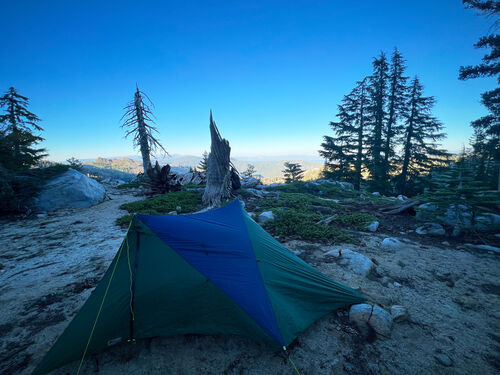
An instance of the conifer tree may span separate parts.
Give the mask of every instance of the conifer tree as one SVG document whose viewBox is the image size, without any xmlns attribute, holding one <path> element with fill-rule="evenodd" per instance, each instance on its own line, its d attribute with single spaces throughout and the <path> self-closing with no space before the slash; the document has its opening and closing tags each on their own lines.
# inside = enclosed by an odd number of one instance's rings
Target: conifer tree
<svg viewBox="0 0 500 375">
<path fill-rule="evenodd" d="M 207 151 L 204 151 L 202 155 L 202 158 L 198 166 L 198 168 L 201 172 L 206 173 L 207 171 L 208 163 L 208 155 Z"/>
<path fill-rule="evenodd" d="M 480 160 L 477 176 L 482 179 L 489 176 L 491 180 L 497 182 L 498 191 L 500 189 L 500 86 L 494 89 L 481 94 L 481 101 L 490 113 L 476 120 L 471 123 L 474 133 L 472 144 L 475 154 Z M 491 34 L 486 36 L 481 37 L 478 42 L 474 45 L 477 48 L 488 48 L 492 50 L 482 58 L 482 63 L 475 66 L 460 67 L 459 79 L 464 80 L 482 77 L 496 77 L 498 85 L 500 81 L 500 34 Z M 466 7 L 476 9 L 485 15 L 495 17 L 494 26 L 498 27 L 500 20 L 499 16 L 500 12 L 500 2 L 496 1 L 466 0 L 462 0 Z"/>
<path fill-rule="evenodd" d="M 387 189 L 387 178 L 385 175 L 383 154 L 383 138 L 385 123 L 387 115 L 386 110 L 388 77 L 388 64 L 386 56 L 382 51 L 379 57 L 374 59 L 373 64 L 373 70 L 368 87 L 371 102 L 369 107 L 371 131 L 367 141 L 368 148 L 369 160 L 368 167 L 370 171 L 371 179 L 370 185 L 373 190 L 384 191 Z"/>
<path fill-rule="evenodd" d="M 40 136 L 33 133 L 44 130 L 37 123 L 41 121 L 36 115 L 30 112 L 27 108 L 29 104 L 29 99 L 19 94 L 14 87 L 10 87 L 8 91 L 0 98 L 0 107 L 3 109 L 4 113 L 0 115 L 0 129 L 2 140 L 2 148 L 9 150 L 9 154 L 6 159 L 2 159 L 2 163 L 5 168 L 14 170 L 19 169 L 28 168 L 34 165 L 44 156 L 45 149 L 37 149 L 32 147 L 44 139 Z"/>
<path fill-rule="evenodd" d="M 337 115 L 340 121 L 329 123 L 336 137 L 325 136 L 322 145 L 322 149 L 318 152 L 325 160 L 325 168 L 323 173 L 327 178 L 340 179 L 345 180 L 354 184 L 355 189 L 359 190 L 362 177 L 362 172 L 365 160 L 365 150 L 366 128 L 369 120 L 368 113 L 368 105 L 367 78 L 357 83 L 356 87 L 347 95 L 342 99 L 342 104 L 337 107 L 339 111 Z"/>
<path fill-rule="evenodd" d="M 394 147 L 397 139 L 403 128 L 399 123 L 402 118 L 406 108 L 405 104 L 407 93 L 407 88 L 406 84 L 408 78 L 404 74 L 406 68 L 404 59 L 396 47 L 392 53 L 389 75 L 388 102 L 387 107 L 388 116 L 385 131 L 384 160 L 384 174 L 386 179 L 391 171 L 391 161 L 395 154 Z"/>
<path fill-rule="evenodd" d="M 442 162 L 447 153 L 439 147 L 438 141 L 446 136 L 442 131 L 443 126 L 439 120 L 432 116 L 431 112 L 435 101 L 434 97 L 423 97 L 423 87 L 416 76 L 411 83 L 409 97 L 407 101 L 408 112 L 404 114 L 405 122 L 405 132 L 403 142 L 403 151 L 401 172 L 397 178 L 398 189 L 401 194 L 407 193 L 409 180 L 421 175 Z"/>
<path fill-rule="evenodd" d="M 252 164 L 248 164 L 246 170 L 242 172 L 242 174 L 245 178 L 249 178 L 253 176 L 256 172 L 255 166 Z"/>
<path fill-rule="evenodd" d="M 286 162 L 284 164 L 285 168 L 283 171 L 285 178 L 285 182 L 288 183 L 302 180 L 304 171 L 303 172 L 302 167 L 300 163 Z"/>
<path fill-rule="evenodd" d="M 124 108 L 126 112 L 122 117 L 123 123 L 121 128 L 132 128 L 126 132 L 126 137 L 132 134 L 134 135 L 134 146 L 139 147 L 142 156 L 144 172 L 146 174 L 148 168 L 151 168 L 151 153 L 158 149 L 160 149 L 166 153 L 168 153 L 153 134 L 154 133 L 159 131 L 150 123 L 154 123 L 152 109 L 154 106 L 148 96 L 137 87 L 133 100 Z M 144 97 L 148 102 L 144 101 Z"/>
</svg>

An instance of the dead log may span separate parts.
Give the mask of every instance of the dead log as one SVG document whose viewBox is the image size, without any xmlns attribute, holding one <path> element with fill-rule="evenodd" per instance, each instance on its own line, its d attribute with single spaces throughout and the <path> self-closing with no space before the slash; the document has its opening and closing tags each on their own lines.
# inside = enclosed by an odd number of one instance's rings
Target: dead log
<svg viewBox="0 0 500 375">
<path fill-rule="evenodd" d="M 386 214 L 398 214 L 402 213 L 406 211 L 412 210 L 414 211 L 413 207 L 421 203 L 417 200 L 410 200 L 400 203 L 402 204 L 392 205 L 386 208 L 382 208 L 379 210 Z"/>
</svg>

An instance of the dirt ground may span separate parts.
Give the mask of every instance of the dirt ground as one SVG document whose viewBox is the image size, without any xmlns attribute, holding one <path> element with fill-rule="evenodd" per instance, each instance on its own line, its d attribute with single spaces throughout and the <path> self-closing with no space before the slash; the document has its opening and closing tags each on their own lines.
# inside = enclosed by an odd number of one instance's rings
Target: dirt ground
<svg viewBox="0 0 500 375">
<path fill-rule="evenodd" d="M 397 234 L 382 222 L 378 233 L 354 233 L 361 243 L 331 246 L 295 241 L 285 243 L 291 250 L 302 250 L 301 257 L 332 278 L 359 290 L 372 302 L 390 310 L 391 305 L 402 305 L 408 309 L 409 317 L 405 322 L 394 323 L 390 338 L 364 336 L 349 322 L 347 310 L 332 312 L 312 325 L 290 346 L 289 351 L 301 374 L 499 374 L 500 367 L 500 257 L 491 253 L 469 251 L 426 239 L 422 241 L 399 227 Z M 111 200 L 87 209 L 61 211 L 43 218 L 0 223 L 0 374 L 29 374 L 75 315 L 104 273 L 119 247 L 125 231 L 115 225 L 115 219 L 125 213 L 119 209 L 120 204 L 138 198 L 127 192 L 110 191 Z M 294 374 L 294 369 L 281 352 L 241 337 L 185 335 L 163 338 L 155 338 L 112 348 L 101 354 L 89 357 L 82 368 L 82 374 Z M 325 254 L 330 250 L 346 248 L 364 254 L 378 265 L 376 271 L 367 277 L 353 273 L 336 262 L 336 258 Z M 396 237 L 403 243 L 396 249 L 385 249 L 379 244 L 387 236 Z M 60 375 L 74 373 L 77 364 L 73 363 L 53 372 Z M 449 359 L 449 363 L 439 362 L 443 355 Z"/>
</svg>

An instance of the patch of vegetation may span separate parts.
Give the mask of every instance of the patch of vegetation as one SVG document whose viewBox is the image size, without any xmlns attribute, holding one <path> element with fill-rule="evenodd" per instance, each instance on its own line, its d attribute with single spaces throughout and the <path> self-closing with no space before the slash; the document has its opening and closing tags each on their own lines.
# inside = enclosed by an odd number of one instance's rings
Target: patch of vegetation
<svg viewBox="0 0 500 375">
<path fill-rule="evenodd" d="M 345 230 L 333 226 L 316 224 L 316 222 L 322 219 L 323 215 L 308 212 L 304 210 L 298 210 L 290 208 L 279 208 L 273 211 L 276 220 L 265 223 L 264 228 L 274 235 L 284 238 L 291 238 L 311 241 L 326 242 L 331 243 L 352 242 L 353 240 Z"/>
<path fill-rule="evenodd" d="M 288 208 L 300 211 L 306 211 L 312 213 L 316 211 L 320 207 L 325 207 L 333 209 L 338 208 L 338 204 L 332 201 L 325 200 L 308 193 L 291 193 L 287 192 L 285 193 L 281 193 L 277 196 L 267 196 L 266 198 L 248 202 L 247 210 L 252 211 L 261 211 L 259 212 L 280 208 Z"/>
<path fill-rule="evenodd" d="M 351 214 L 342 214 L 337 217 L 334 221 L 339 223 L 345 226 L 352 227 L 362 231 L 366 226 L 374 221 L 378 221 L 376 217 L 370 214 L 362 213 L 353 213 Z"/>
<path fill-rule="evenodd" d="M 139 201 L 127 203 L 120 206 L 122 209 L 126 210 L 130 213 L 117 219 L 117 225 L 128 225 L 134 213 L 151 214 L 157 215 L 166 214 L 173 211 L 177 211 L 177 213 L 188 213 L 196 211 L 202 208 L 202 194 L 196 191 L 178 191 L 155 196 L 154 197 Z"/>
</svg>

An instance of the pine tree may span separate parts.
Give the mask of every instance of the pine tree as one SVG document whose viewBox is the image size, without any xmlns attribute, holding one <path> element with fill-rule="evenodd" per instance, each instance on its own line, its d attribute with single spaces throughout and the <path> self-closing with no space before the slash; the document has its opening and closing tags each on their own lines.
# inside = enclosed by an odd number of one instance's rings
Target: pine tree
<svg viewBox="0 0 500 375">
<path fill-rule="evenodd" d="M 403 75 L 406 69 L 404 58 L 396 47 L 392 53 L 389 75 L 389 88 L 387 110 L 388 114 L 387 123 L 385 130 L 384 161 L 384 174 L 386 178 L 391 173 L 391 161 L 395 155 L 394 145 L 403 128 L 399 123 L 399 120 L 402 119 L 405 109 L 405 103 L 407 95 L 407 77 Z"/>
<path fill-rule="evenodd" d="M 198 166 L 198 168 L 201 172 L 205 173 L 207 172 L 208 160 L 208 154 L 205 150 L 202 155 L 202 158 Z"/>
<path fill-rule="evenodd" d="M 325 160 L 324 176 L 328 178 L 345 180 L 354 184 L 355 189 L 359 190 L 362 177 L 362 171 L 365 159 L 365 150 L 366 126 L 369 120 L 368 115 L 368 107 L 367 78 L 357 83 L 356 87 L 347 95 L 342 99 L 342 104 L 337 107 L 339 111 L 337 115 L 340 121 L 329 123 L 336 137 L 325 136 L 322 145 L 322 149 L 318 152 Z"/>
<path fill-rule="evenodd" d="M 302 180 L 304 171 L 303 172 L 302 167 L 300 163 L 285 162 L 284 164 L 285 168 L 283 171 L 285 178 L 285 182 L 288 183 Z"/>
<path fill-rule="evenodd" d="M 4 109 L 4 114 L 0 115 L 0 129 L 2 140 L 2 148 L 9 150 L 9 154 L 6 159 L 2 158 L 2 164 L 5 168 L 13 170 L 28 168 L 35 165 L 42 157 L 46 156 L 45 149 L 37 149 L 32 147 L 45 139 L 40 136 L 33 133 L 43 131 L 43 129 L 37 123 L 41 121 L 36 115 L 30 112 L 27 108 L 29 104 L 29 99 L 21 95 L 12 86 L 0 99 L 0 107 Z"/>
<path fill-rule="evenodd" d="M 373 73 L 370 77 L 370 81 L 368 87 L 371 102 L 369 107 L 371 132 L 368 138 L 368 148 L 369 160 L 368 167 L 370 171 L 371 178 L 370 185 L 372 190 L 383 191 L 387 190 L 387 177 L 384 170 L 384 160 L 382 155 L 383 149 L 383 135 L 385 131 L 385 124 L 387 115 L 386 110 L 388 77 L 388 64 L 386 56 L 382 51 L 379 57 L 374 59 L 373 64 Z"/>
<path fill-rule="evenodd" d="M 482 179 L 490 179 L 491 182 L 497 182 L 498 191 L 500 188 L 500 86 L 490 91 L 487 91 L 481 94 L 481 102 L 488 110 L 489 114 L 470 123 L 474 130 L 474 135 L 472 143 L 475 154 L 480 160 L 477 176 Z M 491 52 L 483 57 L 481 65 L 460 67 L 459 79 L 464 80 L 482 77 L 497 77 L 497 83 L 500 83 L 500 34 L 491 34 L 486 36 L 481 37 L 478 42 L 474 45 L 477 48 L 490 48 Z M 464 0 L 463 1 L 467 8 L 475 8 L 485 15 L 495 17 L 495 27 L 500 23 L 500 2 L 496 1 Z"/>
<path fill-rule="evenodd" d="M 442 162 L 447 153 L 439 147 L 438 141 L 446 136 L 442 132 L 443 124 L 430 114 L 435 101 L 434 97 L 423 97 L 423 87 L 416 76 L 411 83 L 409 97 L 407 101 L 408 112 L 404 115 L 405 121 L 405 131 L 403 143 L 403 152 L 401 172 L 397 178 L 398 189 L 401 194 L 407 193 L 409 189 L 408 182 L 414 178 L 425 173 Z"/>
<path fill-rule="evenodd" d="M 248 164 L 246 170 L 242 172 L 242 174 L 245 178 L 249 178 L 253 176 L 256 172 L 255 166 L 252 164 Z"/>
<path fill-rule="evenodd" d="M 151 168 L 151 153 L 159 149 L 167 153 L 163 146 L 159 142 L 153 134 L 153 132 L 158 132 L 156 128 L 149 123 L 154 123 L 153 118 L 152 109 L 154 106 L 148 96 L 137 87 L 134 98 L 124 109 L 126 111 L 121 120 L 125 120 L 121 127 L 124 128 L 133 128 L 126 132 L 126 137 L 132 134 L 134 135 L 134 145 L 135 147 L 139 146 L 142 156 L 144 172 L 146 174 L 148 168 Z M 148 103 L 143 100 L 146 98 Z"/>
</svg>

